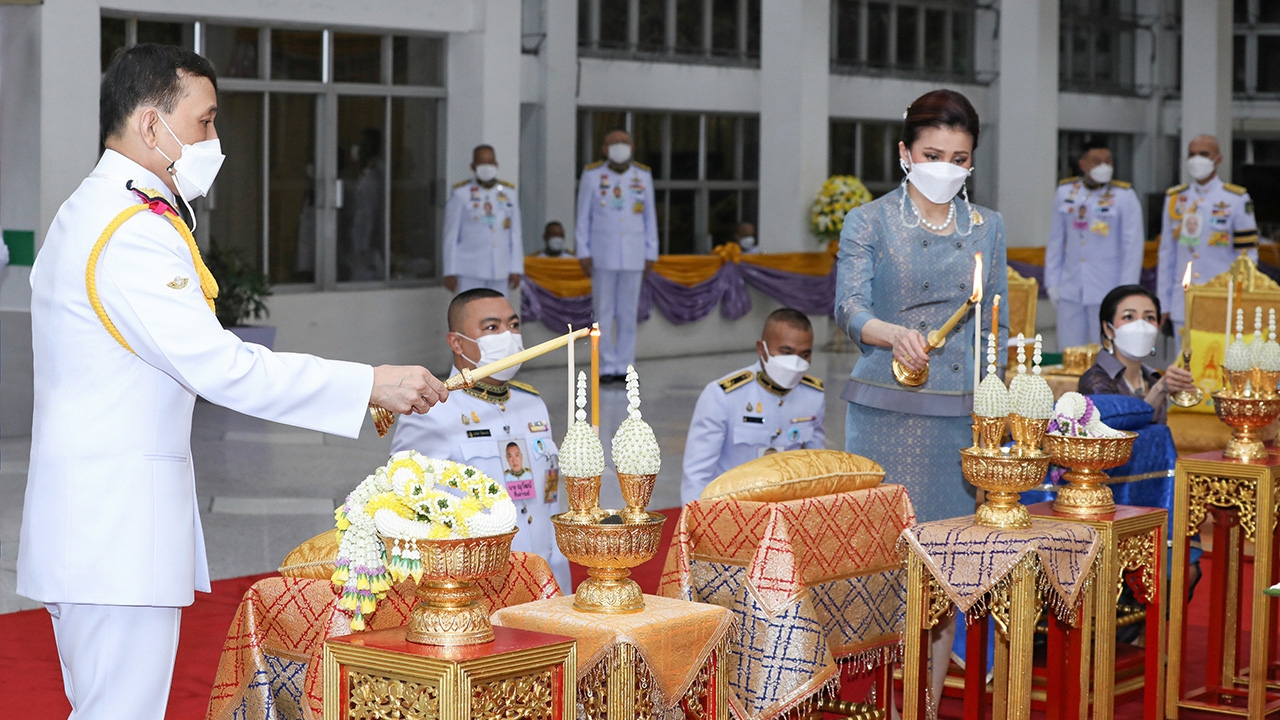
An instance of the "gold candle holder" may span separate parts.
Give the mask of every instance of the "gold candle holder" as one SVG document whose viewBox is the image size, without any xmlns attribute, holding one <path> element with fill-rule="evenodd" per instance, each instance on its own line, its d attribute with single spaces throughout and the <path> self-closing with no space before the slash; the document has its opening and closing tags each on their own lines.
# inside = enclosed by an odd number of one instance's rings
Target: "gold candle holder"
<svg viewBox="0 0 1280 720">
<path fill-rule="evenodd" d="M 1047 431 L 1049 419 L 1028 418 L 1012 412 L 1008 417 L 1011 434 L 1015 442 L 1015 451 L 1020 454 L 1039 452 L 1042 447 L 1044 437 Z"/>
<path fill-rule="evenodd" d="M 1070 469 L 1064 476 L 1069 484 L 1059 489 L 1053 508 L 1056 512 L 1084 516 L 1114 512 L 1116 507 L 1111 489 L 1104 484 L 1109 478 L 1103 471 L 1123 465 L 1129 459 L 1137 433 L 1124 430 L 1124 436 L 1115 438 L 1045 435 L 1044 444 L 1054 463 Z"/>
<path fill-rule="evenodd" d="M 411 612 L 405 640 L 413 643 L 442 646 L 462 646 L 492 642 L 494 637 L 487 608 L 477 601 L 482 595 L 475 581 L 498 574 L 509 562 L 511 544 L 517 530 L 498 535 L 444 540 L 419 540 L 414 543 L 420 554 L 423 573 L 416 587 L 417 602 Z"/>
<path fill-rule="evenodd" d="M 1204 392 L 1198 387 L 1190 391 L 1181 391 L 1171 394 L 1170 399 L 1173 404 L 1180 407 L 1194 407 L 1200 404 L 1204 398 Z M 1181 355 L 1183 368 L 1191 372 L 1191 349 L 1184 344 L 1184 347 Z M 1277 380 L 1280 380 L 1280 373 L 1277 373 Z M 1184 333 L 1188 332 L 1184 327 Z"/>
<path fill-rule="evenodd" d="M 562 515 L 566 522 L 577 523 L 593 523 L 604 517 L 606 513 L 599 507 L 599 498 L 601 483 L 601 476 L 597 475 L 592 477 L 584 478 L 565 476 L 565 484 L 570 510 Z"/>
<path fill-rule="evenodd" d="M 1224 369 L 1223 372 L 1225 383 L 1225 392 L 1238 397 L 1244 396 L 1247 386 L 1251 391 L 1257 388 L 1257 378 L 1254 368 L 1234 371 Z"/>
<path fill-rule="evenodd" d="M 567 512 L 552 516 L 557 545 L 569 561 L 586 566 L 590 577 L 576 587 L 574 609 L 586 612 L 614 614 L 638 612 L 644 609 L 643 595 L 638 585 L 629 577 L 631 568 L 647 561 L 656 555 L 666 518 L 662 513 L 648 512 L 642 522 L 610 522 L 579 523 L 566 518 Z"/>
<path fill-rule="evenodd" d="M 975 524 L 986 527 L 1008 529 L 1025 529 L 1031 527 L 1031 518 L 1026 508 L 1019 501 L 1019 493 L 1031 489 L 1042 482 L 1047 472 L 1050 458 L 1048 454 L 1036 451 L 1020 455 L 1002 452 L 995 454 L 971 448 L 960 449 L 962 469 L 965 478 L 972 484 L 986 492 L 986 501 L 975 512 Z"/>
<path fill-rule="evenodd" d="M 1000 453 L 1005 430 L 1006 417 L 985 417 L 970 413 L 973 420 L 974 438 L 974 448 L 989 453 Z"/>
<path fill-rule="evenodd" d="M 618 476 L 622 494 L 626 507 L 620 514 L 625 523 L 645 523 L 649 514 L 646 510 L 647 505 L 651 498 L 656 480 L 657 474 L 634 474 L 618 472 Z"/>
<path fill-rule="evenodd" d="M 1280 383 L 1280 371 L 1271 371 L 1263 370 L 1259 368 L 1256 372 L 1258 380 L 1253 387 L 1260 392 L 1263 397 L 1275 397 L 1280 396 L 1280 389 L 1277 388 Z"/>
<path fill-rule="evenodd" d="M 1267 454 L 1265 447 L 1259 436 L 1259 430 L 1280 417 L 1280 398 L 1256 396 L 1241 397 L 1233 393 L 1219 392 L 1213 394 L 1215 411 L 1220 419 L 1232 429 L 1233 436 L 1222 453 L 1225 457 L 1242 460 L 1252 460 L 1264 458 Z"/>
</svg>

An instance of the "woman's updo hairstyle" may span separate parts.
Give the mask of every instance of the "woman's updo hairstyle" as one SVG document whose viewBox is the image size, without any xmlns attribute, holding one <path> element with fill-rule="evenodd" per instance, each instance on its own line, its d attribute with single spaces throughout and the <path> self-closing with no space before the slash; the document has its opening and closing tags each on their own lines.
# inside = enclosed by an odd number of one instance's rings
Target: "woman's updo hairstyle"
<svg viewBox="0 0 1280 720">
<path fill-rule="evenodd" d="M 978 147 L 979 133 L 979 117 L 969 100 L 962 94 L 953 90 L 939 89 L 927 93 L 916 99 L 908 108 L 905 114 L 901 140 L 908 150 L 913 146 L 921 130 L 928 128 L 945 128 L 967 132 L 972 137 L 974 150 Z"/>
</svg>

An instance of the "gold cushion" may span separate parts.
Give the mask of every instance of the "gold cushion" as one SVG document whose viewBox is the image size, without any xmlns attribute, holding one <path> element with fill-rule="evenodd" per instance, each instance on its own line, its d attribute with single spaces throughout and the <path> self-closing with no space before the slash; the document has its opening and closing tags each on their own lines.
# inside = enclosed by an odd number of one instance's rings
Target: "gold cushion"
<svg viewBox="0 0 1280 720">
<path fill-rule="evenodd" d="M 334 572 L 334 561 L 338 553 L 337 530 L 328 530 L 304 542 L 289 553 L 278 570 L 282 576 L 329 580 Z"/>
<path fill-rule="evenodd" d="M 700 500 L 728 499 L 761 502 L 780 502 L 864 489 L 880 484 L 884 478 L 884 471 L 878 463 L 864 457 L 834 450 L 804 449 L 770 454 L 743 464 L 720 475 L 703 490 Z"/>
</svg>

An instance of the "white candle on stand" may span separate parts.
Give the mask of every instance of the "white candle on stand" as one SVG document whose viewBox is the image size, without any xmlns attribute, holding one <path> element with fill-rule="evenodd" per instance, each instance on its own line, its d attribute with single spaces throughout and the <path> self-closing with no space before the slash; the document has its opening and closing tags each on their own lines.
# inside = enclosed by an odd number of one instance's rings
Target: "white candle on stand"
<svg viewBox="0 0 1280 720">
<path fill-rule="evenodd" d="M 568 398 L 566 428 L 573 423 L 575 406 L 575 384 L 576 380 L 575 371 L 575 354 L 574 343 L 572 340 L 567 344 L 568 352 L 568 384 L 567 386 Z M 568 330 L 572 335 L 573 329 L 571 323 Z"/>
<path fill-rule="evenodd" d="M 973 372 L 974 376 L 973 389 L 976 409 L 976 393 L 980 380 L 980 376 L 982 341 L 981 319 L 982 315 L 982 311 L 981 300 L 974 307 L 974 324 L 975 328 L 974 343 L 974 359 Z"/>
<path fill-rule="evenodd" d="M 1225 340 L 1223 349 L 1224 353 L 1226 349 L 1231 343 L 1233 315 L 1234 279 L 1234 270 L 1232 269 L 1230 274 L 1227 292 L 1227 308 L 1225 334 Z"/>
</svg>

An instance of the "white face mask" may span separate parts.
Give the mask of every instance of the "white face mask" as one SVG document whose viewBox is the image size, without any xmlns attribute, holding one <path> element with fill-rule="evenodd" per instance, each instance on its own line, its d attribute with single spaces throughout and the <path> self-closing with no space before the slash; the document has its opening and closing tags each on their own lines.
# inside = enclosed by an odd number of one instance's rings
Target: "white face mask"
<svg viewBox="0 0 1280 720">
<path fill-rule="evenodd" d="M 1198 182 L 1201 182 L 1210 177 L 1215 171 L 1215 162 L 1209 158 L 1199 155 L 1188 157 L 1185 164 L 1190 176 Z"/>
<path fill-rule="evenodd" d="M 463 358 L 479 367 L 504 359 L 523 350 L 523 344 L 522 335 L 508 331 L 496 334 L 484 335 L 477 339 L 473 339 L 459 333 L 458 335 L 477 344 L 481 352 L 480 358 L 475 360 L 463 354 Z M 514 377 L 520 368 L 519 364 L 489 376 L 495 380 L 504 382 Z"/>
<path fill-rule="evenodd" d="M 1094 183 L 1101 184 L 1107 184 L 1112 179 L 1114 168 L 1109 164 L 1103 163 L 1093 167 L 1088 173 L 1089 177 Z"/>
<path fill-rule="evenodd" d="M 936 204 L 947 203 L 955 197 L 972 171 L 950 162 L 925 162 L 908 165 L 906 161 L 900 159 L 900 164 L 907 177 L 907 181 L 917 188 L 927 199 Z"/>
<path fill-rule="evenodd" d="M 631 160 L 632 150 L 629 144 L 623 143 L 616 143 L 611 145 L 607 149 L 607 155 L 610 161 L 617 165 L 622 165 L 627 163 Z"/>
<path fill-rule="evenodd" d="M 780 386 L 789 390 L 797 386 L 811 364 L 797 355 L 787 355 L 771 356 L 765 344 L 764 349 L 765 360 L 763 362 L 763 370 L 771 380 Z"/>
<path fill-rule="evenodd" d="M 181 146 L 182 152 L 177 160 L 172 159 L 157 145 L 156 149 L 171 163 L 170 170 L 175 179 L 179 194 L 185 202 L 189 202 L 206 195 L 213 183 L 225 159 L 218 139 L 201 141 L 194 144 L 185 144 L 180 140 L 162 117 L 157 115 L 164 126 Z"/>
<path fill-rule="evenodd" d="M 493 181 L 497 178 L 498 172 L 498 166 L 495 164 L 480 164 L 475 167 L 475 173 L 477 180 L 483 183 L 488 183 Z"/>
<path fill-rule="evenodd" d="M 1116 349 L 1126 357 L 1132 360 L 1141 360 L 1152 355 L 1158 331 L 1156 326 L 1144 320 L 1136 320 L 1117 327 L 1113 327 L 1114 336 L 1113 343 Z"/>
<path fill-rule="evenodd" d="M 744 236 L 737 241 L 742 249 L 753 249 L 756 245 L 756 238 L 752 236 Z"/>
<path fill-rule="evenodd" d="M 565 244 L 564 236 L 551 236 L 547 238 L 547 247 L 549 251 L 557 253 L 563 252 Z"/>
</svg>

